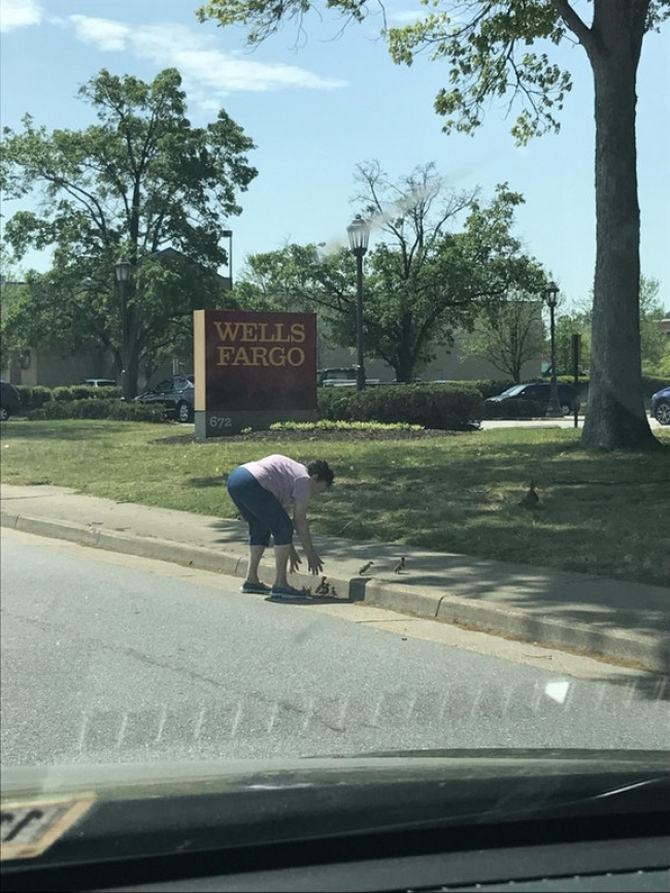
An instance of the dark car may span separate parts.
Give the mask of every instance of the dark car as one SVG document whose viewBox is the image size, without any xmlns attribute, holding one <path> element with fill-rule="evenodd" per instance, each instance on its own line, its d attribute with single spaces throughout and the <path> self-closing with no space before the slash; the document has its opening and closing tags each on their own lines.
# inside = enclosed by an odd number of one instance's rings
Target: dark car
<svg viewBox="0 0 670 893">
<path fill-rule="evenodd" d="M 0 421 L 6 421 L 10 416 L 19 413 L 21 405 L 21 400 L 18 390 L 11 384 L 2 380 L 0 383 Z"/>
<path fill-rule="evenodd" d="M 670 425 L 670 385 L 658 391 L 652 395 L 650 406 L 651 414 L 658 420 L 661 425 Z"/>
<path fill-rule="evenodd" d="M 551 399 L 551 383 L 530 382 L 530 383 L 514 385 L 498 395 L 488 398 L 484 403 L 497 403 L 509 400 L 527 400 L 542 403 L 548 410 Z M 559 402 L 563 414 L 567 415 L 579 408 L 580 402 L 577 390 L 572 385 L 560 383 L 557 385 Z"/>
<path fill-rule="evenodd" d="M 153 388 L 135 397 L 136 402 L 152 405 L 163 405 L 167 415 L 185 423 L 193 420 L 194 412 L 194 382 L 193 375 L 187 376 L 177 376 L 161 381 Z"/>
</svg>

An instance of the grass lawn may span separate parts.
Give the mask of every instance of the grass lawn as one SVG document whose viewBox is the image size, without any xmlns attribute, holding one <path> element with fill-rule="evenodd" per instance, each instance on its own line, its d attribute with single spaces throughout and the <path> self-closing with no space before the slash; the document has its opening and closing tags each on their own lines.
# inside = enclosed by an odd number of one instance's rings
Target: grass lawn
<svg viewBox="0 0 670 893">
<path fill-rule="evenodd" d="M 656 432 L 667 448 L 655 454 L 594 454 L 579 449 L 577 433 L 570 429 L 510 429 L 425 438 L 366 441 L 345 435 L 308 439 L 281 432 L 261 440 L 239 438 L 197 445 L 179 426 L 70 420 L 49 422 L 11 421 L 1 429 L 2 480 L 7 483 L 64 485 L 98 496 L 227 517 L 235 516 L 224 485 L 227 473 L 237 464 L 278 451 L 302 461 L 325 457 L 336 470 L 336 487 L 313 505 L 311 515 L 315 531 L 357 540 L 379 540 L 663 584 L 670 580 L 670 431 Z M 533 476 L 542 500 L 542 509 L 534 515 L 516 505 Z"/>
</svg>

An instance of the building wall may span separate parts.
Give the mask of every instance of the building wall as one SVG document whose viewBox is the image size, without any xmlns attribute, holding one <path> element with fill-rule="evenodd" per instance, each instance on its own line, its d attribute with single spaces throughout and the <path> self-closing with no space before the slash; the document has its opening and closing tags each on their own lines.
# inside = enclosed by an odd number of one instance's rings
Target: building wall
<svg viewBox="0 0 670 893">
<path fill-rule="evenodd" d="M 39 349 L 31 348 L 25 352 L 29 357 L 20 362 L 18 358 L 14 357 L 10 367 L 2 371 L 2 378 L 16 385 L 55 387 L 65 385 L 79 384 L 88 378 L 116 378 L 112 356 L 103 352 L 85 351 L 73 355 L 54 349 L 45 348 Z"/>
<path fill-rule="evenodd" d="M 485 360 L 470 356 L 464 356 L 459 346 L 458 336 L 452 348 L 437 347 L 435 351 L 435 360 L 418 371 L 417 377 L 424 381 L 447 380 L 504 379 L 510 377 Z M 318 354 L 318 368 L 355 365 L 356 361 L 356 350 L 352 348 L 344 348 L 329 346 L 326 342 L 321 342 Z M 393 380 L 395 376 L 393 369 L 381 359 L 366 359 L 366 375 L 370 378 L 377 378 L 383 381 Z M 542 357 L 539 353 L 536 358 L 524 364 L 522 371 L 522 380 L 530 380 L 540 377 L 541 371 Z"/>
</svg>

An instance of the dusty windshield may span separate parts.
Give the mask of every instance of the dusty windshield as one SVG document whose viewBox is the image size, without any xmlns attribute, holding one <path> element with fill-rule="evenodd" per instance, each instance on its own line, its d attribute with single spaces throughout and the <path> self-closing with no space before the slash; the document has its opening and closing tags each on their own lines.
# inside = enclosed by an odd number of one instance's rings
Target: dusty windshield
<svg viewBox="0 0 670 893">
<path fill-rule="evenodd" d="M 649 19 L 598 31 L 591 3 L 419 3 L 330 4 L 121 0 L 2 0 L 2 378 L 0 445 L 2 488 L 2 764 L 8 767 L 216 762 L 399 751 L 504 748 L 666 749 L 670 719 L 670 279 L 668 31 L 667 4 L 651 2 Z"/>
</svg>

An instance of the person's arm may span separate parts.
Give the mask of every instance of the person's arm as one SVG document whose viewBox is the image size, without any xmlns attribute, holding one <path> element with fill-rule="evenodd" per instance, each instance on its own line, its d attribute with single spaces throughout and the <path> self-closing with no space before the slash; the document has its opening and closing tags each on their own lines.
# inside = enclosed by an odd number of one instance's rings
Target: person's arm
<svg viewBox="0 0 670 893">
<path fill-rule="evenodd" d="M 319 574 L 323 568 L 322 562 L 315 549 L 312 541 L 307 518 L 307 514 L 308 502 L 296 502 L 294 508 L 294 524 L 297 532 L 306 554 L 309 570 L 314 574 Z"/>
</svg>

